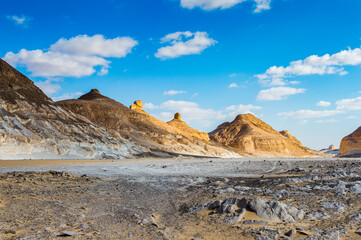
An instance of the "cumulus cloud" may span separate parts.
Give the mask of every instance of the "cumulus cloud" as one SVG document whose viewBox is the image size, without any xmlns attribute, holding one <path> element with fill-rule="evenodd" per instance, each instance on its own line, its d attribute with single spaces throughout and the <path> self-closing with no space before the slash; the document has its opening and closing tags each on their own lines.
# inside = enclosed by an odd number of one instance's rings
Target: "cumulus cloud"
<svg viewBox="0 0 361 240">
<path fill-rule="evenodd" d="M 61 89 L 61 86 L 53 81 L 51 80 L 45 80 L 47 81 L 43 81 L 35 82 L 35 86 L 36 85 L 47 95 L 51 95 L 57 92 Z"/>
<path fill-rule="evenodd" d="M 170 90 L 165 92 L 164 91 L 163 95 L 174 95 L 188 93 L 186 91 L 180 90 L 179 91 L 175 90 Z"/>
<path fill-rule="evenodd" d="M 338 120 L 332 119 L 327 119 L 325 120 L 318 120 L 314 122 L 317 123 L 321 123 L 319 124 L 330 123 L 334 123 L 338 122 Z"/>
<path fill-rule="evenodd" d="M 270 67 L 264 74 L 259 74 L 255 76 L 263 83 L 271 85 L 284 85 L 284 78 L 306 75 L 316 75 L 335 74 L 344 75 L 348 73 L 344 70 L 344 66 L 352 66 L 361 65 L 361 48 L 355 48 L 341 51 L 332 55 L 328 54 L 321 56 L 314 55 L 310 56 L 303 60 L 293 61 L 289 65 L 285 67 L 281 66 L 277 67 L 277 66 Z"/>
<path fill-rule="evenodd" d="M 315 111 L 313 110 L 301 110 L 297 111 L 293 111 L 280 113 L 277 115 L 282 116 L 289 118 L 298 119 L 320 118 L 324 117 L 328 117 L 344 113 L 344 111 L 334 110 Z"/>
<path fill-rule="evenodd" d="M 299 88 L 283 87 L 274 87 L 269 89 L 263 90 L 258 93 L 257 100 L 264 101 L 277 100 L 281 100 L 286 99 L 289 97 L 287 96 L 303 93 L 307 92 L 306 91 L 306 89 Z"/>
<path fill-rule="evenodd" d="M 238 115 L 238 114 L 242 114 L 249 113 L 254 114 L 253 111 L 256 110 L 260 110 L 263 108 L 259 106 L 255 106 L 250 104 L 246 105 L 240 104 L 238 105 L 232 105 L 225 108 L 226 111 L 229 111 L 228 115 L 232 117 L 234 117 Z"/>
<path fill-rule="evenodd" d="M 72 99 L 77 98 L 85 93 L 80 92 L 76 92 L 74 93 L 66 93 L 60 96 L 56 97 L 52 97 L 53 101 L 59 101 L 68 99 Z"/>
<path fill-rule="evenodd" d="M 246 0 L 181 0 L 181 6 L 184 8 L 192 9 L 198 7 L 204 10 L 208 11 L 216 9 L 227 9 L 232 7 L 243 2 L 248 1 Z M 251 0 L 255 2 L 256 8 L 254 11 L 256 13 L 262 12 L 261 11 L 270 9 L 270 6 L 271 0 Z"/>
<path fill-rule="evenodd" d="M 56 52 L 60 52 L 73 55 L 109 57 L 121 58 L 126 56 L 127 54 L 131 52 L 132 48 L 139 43 L 133 39 L 129 37 L 117 37 L 113 39 L 105 39 L 103 35 L 98 34 L 91 37 L 86 35 L 81 35 L 68 39 L 61 38 L 54 44 L 50 46 L 50 51 Z"/>
<path fill-rule="evenodd" d="M 233 74 L 229 74 L 228 77 L 233 78 L 233 77 L 237 77 L 239 75 L 236 73 L 231 73 Z"/>
<path fill-rule="evenodd" d="M 252 113 L 253 110 L 258 110 L 263 109 L 259 106 L 247 105 L 233 105 L 226 108 L 218 111 L 213 109 L 201 108 L 198 103 L 187 101 L 178 101 L 170 100 L 165 102 L 164 102 L 159 105 L 155 105 L 151 103 L 145 103 L 144 106 L 145 109 L 156 110 L 161 111 L 155 115 L 164 121 L 170 121 L 173 117 L 174 113 L 178 112 L 182 114 L 182 119 L 188 123 L 197 125 L 202 128 L 203 127 L 207 128 L 208 127 L 213 125 L 211 124 L 219 123 L 219 121 L 232 120 L 236 115 L 244 113 Z"/>
<path fill-rule="evenodd" d="M 18 53 L 8 52 L 3 59 L 13 66 L 22 65 L 26 66 L 33 76 L 48 77 L 60 76 L 63 77 L 79 77 L 88 76 L 98 71 L 99 76 L 107 74 L 110 62 L 103 57 L 124 57 L 131 52 L 132 48 L 137 45 L 136 41 L 128 37 L 110 39 L 106 39 L 101 35 L 95 35 L 91 37 L 84 35 L 80 35 L 69 40 L 61 39 L 54 44 L 50 46 L 50 49 L 46 51 L 40 50 L 29 50 L 23 49 Z M 95 68 L 101 68 L 98 70 Z"/>
<path fill-rule="evenodd" d="M 327 107 L 331 106 L 331 103 L 326 101 L 318 101 L 320 102 L 316 103 L 316 106 L 323 107 Z"/>
<path fill-rule="evenodd" d="M 357 98 L 346 99 L 342 99 L 336 102 L 336 109 L 339 110 L 351 111 L 354 110 L 361 110 L 361 97 L 357 97 Z"/>
<path fill-rule="evenodd" d="M 11 15 L 13 16 L 7 16 L 7 20 L 8 19 L 14 22 L 15 24 L 20 25 L 24 27 L 27 27 L 29 22 L 31 19 L 32 18 L 23 15 L 21 16 Z"/>
<path fill-rule="evenodd" d="M 211 38 L 209 38 L 208 33 L 204 32 L 197 32 L 193 33 L 188 31 L 184 32 L 177 32 L 166 35 L 165 37 L 161 39 L 161 43 L 171 44 L 167 46 L 159 48 L 155 56 L 156 57 L 164 60 L 167 59 L 177 58 L 181 56 L 186 55 L 200 54 L 204 50 L 209 47 L 217 43 L 216 41 Z"/>
<path fill-rule="evenodd" d="M 232 88 L 238 88 L 239 86 L 238 87 L 237 83 L 232 83 L 227 87 Z"/>
<path fill-rule="evenodd" d="M 255 0 L 256 5 L 256 9 L 254 11 L 255 13 L 259 13 L 265 10 L 269 10 L 270 8 L 271 0 Z"/>
</svg>

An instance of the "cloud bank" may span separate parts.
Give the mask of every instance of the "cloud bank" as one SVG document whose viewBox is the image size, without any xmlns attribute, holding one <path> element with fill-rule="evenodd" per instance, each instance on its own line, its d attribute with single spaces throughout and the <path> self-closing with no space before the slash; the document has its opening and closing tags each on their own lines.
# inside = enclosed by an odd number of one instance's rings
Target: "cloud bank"
<svg viewBox="0 0 361 240">
<path fill-rule="evenodd" d="M 274 87 L 272 88 L 260 91 L 258 95 L 257 96 L 257 100 L 262 101 L 266 101 L 281 100 L 286 99 L 289 97 L 287 96 L 303 93 L 307 92 L 305 91 L 307 90 L 302 88 L 282 87 Z"/>
<path fill-rule="evenodd" d="M 187 55 L 200 54 L 204 50 L 209 47 L 214 45 L 218 42 L 209 37 L 208 33 L 204 32 L 197 32 L 193 33 L 189 31 L 179 32 L 172 33 L 167 35 L 161 39 L 161 43 L 165 44 L 169 44 L 169 46 L 159 48 L 155 56 L 156 57 L 164 60 L 167 59 L 177 58 L 181 56 Z"/>
<path fill-rule="evenodd" d="M 222 10 L 230 8 L 248 0 L 181 0 L 181 6 L 184 8 L 193 9 L 197 7 L 198 7 L 204 10 L 209 11 L 217 9 L 222 9 Z M 252 0 L 255 4 L 255 8 L 254 12 L 257 13 L 270 9 L 271 0 Z"/>
<path fill-rule="evenodd" d="M 314 55 L 310 56 L 303 60 L 293 61 L 289 65 L 285 67 L 281 66 L 274 66 L 267 69 L 265 73 L 256 75 L 257 78 L 263 83 L 269 85 L 285 85 L 284 79 L 293 77 L 297 76 L 312 75 L 316 75 L 335 74 L 344 75 L 348 73 L 344 68 L 344 66 L 352 66 L 361 65 L 361 48 L 355 48 L 341 51 L 332 55 L 328 54 L 321 56 Z"/>
<path fill-rule="evenodd" d="M 49 77 L 82 77 L 91 75 L 96 72 L 100 75 L 104 75 L 108 73 L 109 65 L 111 62 L 105 59 L 105 57 L 123 58 L 139 43 L 130 37 L 119 37 L 112 39 L 107 39 L 102 35 L 95 35 L 91 37 L 86 35 L 80 35 L 69 39 L 61 38 L 46 51 L 40 50 L 31 50 L 21 49 L 18 53 L 8 52 L 3 59 L 13 66 L 24 65 L 32 74 L 32 76 Z M 100 68 L 98 71 L 95 67 Z"/>
</svg>

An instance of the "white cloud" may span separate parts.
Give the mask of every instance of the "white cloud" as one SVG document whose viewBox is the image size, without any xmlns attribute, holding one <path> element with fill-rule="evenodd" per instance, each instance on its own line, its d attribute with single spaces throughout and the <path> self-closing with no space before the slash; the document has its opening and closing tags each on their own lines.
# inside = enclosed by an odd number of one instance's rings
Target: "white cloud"
<svg viewBox="0 0 361 240">
<path fill-rule="evenodd" d="M 3 59 L 13 66 L 21 65 L 25 65 L 32 74 L 33 76 L 50 77 L 56 76 L 67 77 L 79 77 L 88 76 L 98 71 L 96 67 L 101 68 L 98 72 L 99 75 L 107 75 L 110 62 L 103 57 L 125 57 L 137 43 L 137 42 L 127 37 L 124 38 L 106 39 L 101 35 L 95 35 L 92 37 L 85 35 L 81 35 L 68 40 L 62 38 L 56 43 L 52 45 L 48 51 L 38 50 L 29 50 L 23 49 L 18 53 L 8 52 Z"/>
<path fill-rule="evenodd" d="M 243 2 L 248 1 L 246 0 L 181 0 L 181 6 L 184 8 L 192 9 L 198 7 L 204 10 L 211 11 L 209 10 L 220 9 L 227 9 L 232 7 Z M 258 13 L 264 10 L 266 10 L 270 9 L 270 6 L 271 0 L 251 0 L 254 1 L 256 5 L 256 9 L 253 12 Z"/>
<path fill-rule="evenodd" d="M 230 111 L 231 112 L 227 114 L 234 117 L 237 116 L 239 114 L 243 114 L 248 113 L 255 114 L 251 111 L 256 110 L 260 110 L 263 108 L 259 106 L 255 106 L 250 104 L 246 105 L 241 104 L 237 105 L 232 105 L 225 108 L 226 111 Z"/>
<path fill-rule="evenodd" d="M 233 77 L 237 77 L 239 75 L 236 73 L 231 73 L 233 74 L 229 74 L 228 77 L 233 78 Z"/>
<path fill-rule="evenodd" d="M 361 110 L 361 97 L 356 97 L 358 98 L 344 99 L 340 100 L 336 102 L 337 108 L 335 109 L 348 111 L 357 110 Z"/>
<path fill-rule="evenodd" d="M 265 10 L 269 10 L 270 8 L 271 0 L 255 0 L 256 6 L 256 10 L 255 8 L 254 12 L 257 13 L 261 12 Z"/>
<path fill-rule="evenodd" d="M 153 105 L 153 109 L 159 109 L 164 111 L 158 115 L 161 120 L 168 121 L 173 118 L 174 113 L 178 112 L 181 113 L 183 120 L 189 123 L 203 123 L 205 127 L 209 126 L 215 121 L 224 120 L 227 116 L 221 111 L 216 111 L 212 109 L 205 109 L 201 108 L 198 104 L 194 102 L 184 101 L 178 101 L 171 100 L 164 102 L 158 106 Z M 143 107 L 149 107 L 148 104 Z"/>
<path fill-rule="evenodd" d="M 318 101 L 320 102 L 316 103 L 316 106 L 323 107 L 327 107 L 331 106 L 331 103 L 326 101 Z"/>
<path fill-rule="evenodd" d="M 307 92 L 306 91 L 306 89 L 299 88 L 283 87 L 274 87 L 272 88 L 260 91 L 257 97 L 257 100 L 265 101 L 276 100 L 281 100 L 286 99 L 289 97 L 287 96 L 303 93 Z"/>
<path fill-rule="evenodd" d="M 343 111 L 335 110 L 313 111 L 315 110 L 301 110 L 297 111 L 293 111 L 280 113 L 277 115 L 296 119 L 301 119 L 318 118 L 327 117 L 336 115 L 344 113 Z"/>
<path fill-rule="evenodd" d="M 350 116 L 346 117 L 346 119 L 357 119 L 357 117 L 355 116 Z"/>
<path fill-rule="evenodd" d="M 61 89 L 61 86 L 53 81 L 51 80 L 47 80 L 45 81 L 41 81 L 34 83 L 47 95 L 51 95 L 55 93 Z"/>
<path fill-rule="evenodd" d="M 17 65 L 24 65 L 27 67 L 28 71 L 32 72 L 32 76 L 50 77 L 54 76 L 71 77 L 79 77 L 88 76 L 96 72 L 95 67 L 99 66 L 103 69 L 107 69 L 110 62 L 103 58 L 94 56 L 71 55 L 58 52 L 50 52 L 52 51 L 44 52 L 41 50 L 35 50 L 29 51 L 23 48 L 19 53 L 15 54 L 16 53 L 8 52 L 3 59 L 16 68 Z M 102 72 L 106 70 L 101 70 Z"/>
<path fill-rule="evenodd" d="M 68 99 L 72 99 L 77 98 L 85 93 L 80 92 L 76 92 L 74 93 L 66 93 L 60 96 L 56 97 L 52 97 L 53 101 L 59 101 Z"/>
<path fill-rule="evenodd" d="M 180 90 L 181 91 L 174 90 L 170 90 L 165 92 L 164 91 L 163 95 L 174 95 L 188 93 L 186 91 Z"/>
<path fill-rule="evenodd" d="M 202 128 L 206 128 L 220 121 L 231 120 L 239 114 L 248 113 L 252 113 L 251 110 L 258 110 L 263 109 L 259 106 L 247 105 L 236 105 L 230 106 L 224 109 L 219 111 L 211 109 L 207 109 L 201 108 L 198 104 L 194 102 L 184 101 L 177 101 L 171 100 L 164 102 L 157 106 L 151 103 L 144 103 L 144 109 L 157 110 L 161 112 L 155 115 L 165 122 L 171 120 L 176 112 L 181 113 L 183 120 L 190 124 L 194 124 Z"/>
<path fill-rule="evenodd" d="M 113 39 L 105 39 L 103 35 L 98 34 L 91 37 L 86 35 L 81 35 L 68 39 L 61 38 L 54 44 L 50 46 L 50 51 L 55 52 L 60 52 L 72 55 L 78 55 L 106 57 L 112 57 L 121 58 L 125 56 L 139 43 L 133 39 L 129 37 L 117 37 Z"/>
<path fill-rule="evenodd" d="M 27 27 L 28 26 L 28 22 L 32 19 L 31 18 L 23 15 L 21 16 L 11 15 L 13 16 L 7 16 L 7 20 L 8 19 L 14 22 L 15 24 L 20 25 L 24 27 Z"/>
<path fill-rule="evenodd" d="M 271 67 L 263 74 L 256 75 L 261 82 L 271 85 L 285 85 L 280 83 L 284 83 L 283 79 L 296 76 L 307 75 L 316 75 L 335 74 L 344 75 L 348 73 L 344 70 L 344 66 L 352 66 L 361 65 L 361 48 L 355 48 L 341 51 L 332 55 L 328 54 L 321 56 L 314 55 L 310 56 L 303 60 L 294 61 L 290 63 L 287 67 L 280 66 L 280 67 L 275 66 Z"/>
<path fill-rule="evenodd" d="M 327 123 L 334 123 L 338 122 L 338 120 L 332 119 L 328 119 L 326 120 L 318 120 L 314 122 L 316 123 L 318 123 L 322 124 Z"/>
<path fill-rule="evenodd" d="M 217 43 L 216 41 L 211 38 L 209 38 L 208 33 L 204 32 L 198 32 L 192 33 L 188 31 L 184 32 L 177 32 L 166 35 L 165 37 L 161 39 L 161 43 L 169 43 L 169 46 L 159 48 L 155 56 L 155 57 L 163 59 L 170 59 L 179 57 L 185 55 L 200 54 L 204 50 L 209 47 Z"/>
<path fill-rule="evenodd" d="M 238 88 L 239 86 L 238 87 L 237 83 L 232 83 L 227 87 L 232 88 Z"/>
</svg>

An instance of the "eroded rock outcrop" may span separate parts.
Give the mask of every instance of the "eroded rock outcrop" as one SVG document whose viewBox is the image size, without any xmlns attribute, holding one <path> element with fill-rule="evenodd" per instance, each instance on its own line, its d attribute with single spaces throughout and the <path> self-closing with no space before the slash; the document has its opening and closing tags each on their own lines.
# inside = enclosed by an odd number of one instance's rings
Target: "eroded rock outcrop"
<svg viewBox="0 0 361 240">
<path fill-rule="evenodd" d="M 118 158 L 131 157 L 142 151 L 140 147 L 131 142 L 120 137 L 116 137 L 107 130 L 92 123 L 87 119 L 79 115 L 73 113 L 58 106 L 38 88 L 34 84 L 31 80 L 16 70 L 4 61 L 0 59 L 0 159 L 49 159 L 70 158 L 74 159 L 81 158 Z"/>
<path fill-rule="evenodd" d="M 147 114 L 143 109 L 143 101 L 141 100 L 136 100 L 129 108 L 134 111 L 141 112 L 139 113 Z"/>
<path fill-rule="evenodd" d="M 129 139 L 148 149 L 149 154 L 153 154 L 162 152 L 168 154 L 186 154 L 197 155 L 220 156 L 237 156 L 237 154 L 218 144 L 208 143 L 208 135 L 191 128 L 179 119 L 175 119 L 173 123 L 167 123 L 153 117 L 144 111 L 142 101 L 138 100 L 128 108 L 122 104 L 110 98 L 103 96 L 99 92 L 93 91 L 77 99 L 68 100 L 57 102 L 57 105 L 70 110 L 85 117 L 94 123 L 105 128 L 114 130 L 120 136 Z M 85 96 L 92 96 L 90 98 Z"/>
<path fill-rule="evenodd" d="M 236 117 L 234 121 L 221 124 L 213 132 L 209 133 L 210 139 L 219 143 L 235 148 L 241 153 L 248 154 L 254 156 L 277 157 L 275 156 L 286 157 L 312 157 L 322 155 L 321 153 L 309 149 L 305 147 L 294 137 L 287 131 L 283 131 L 283 133 L 278 132 L 267 124 L 251 114 L 241 114 Z"/>
<path fill-rule="evenodd" d="M 190 136 L 201 139 L 207 141 L 209 141 L 209 137 L 207 133 L 199 131 L 195 129 L 190 127 L 188 124 L 181 120 L 181 115 L 180 113 L 176 113 L 174 116 L 174 119 L 168 122 L 168 124 L 178 129 L 184 133 Z"/>
<path fill-rule="evenodd" d="M 340 147 L 339 154 L 336 156 L 341 157 L 360 157 L 361 155 L 361 127 L 359 127 L 359 128 L 349 135 L 343 138 L 340 144 Z"/>
</svg>

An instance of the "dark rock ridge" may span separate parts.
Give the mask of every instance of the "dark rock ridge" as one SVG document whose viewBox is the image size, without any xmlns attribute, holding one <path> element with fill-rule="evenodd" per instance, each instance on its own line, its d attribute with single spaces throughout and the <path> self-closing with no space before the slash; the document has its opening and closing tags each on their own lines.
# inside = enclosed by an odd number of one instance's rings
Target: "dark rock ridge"
<svg viewBox="0 0 361 240">
<path fill-rule="evenodd" d="M 115 137 L 107 130 L 101 127 L 96 126 L 87 119 L 79 115 L 73 113 L 58 106 L 38 88 L 34 84 L 32 81 L 12 67 L 0 58 L 0 159 L 29 159 L 88 158 L 117 158 L 132 157 L 142 149 L 129 141 L 119 137 Z"/>
<path fill-rule="evenodd" d="M 143 102 L 140 100 L 135 101 L 129 108 L 122 104 L 112 99 L 102 95 L 98 90 L 93 90 L 77 99 L 66 100 L 58 102 L 56 104 L 73 112 L 82 115 L 94 123 L 105 128 L 114 130 L 120 136 L 129 139 L 148 149 L 149 154 L 158 154 L 160 153 L 200 155 L 215 156 L 238 156 L 237 154 L 218 144 L 208 142 L 209 138 L 207 133 L 203 133 L 194 129 L 190 128 L 187 124 L 180 120 L 175 123 L 167 123 L 153 117 L 143 110 Z"/>
</svg>

